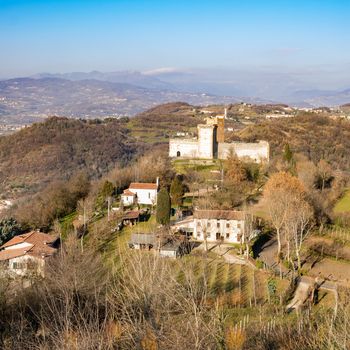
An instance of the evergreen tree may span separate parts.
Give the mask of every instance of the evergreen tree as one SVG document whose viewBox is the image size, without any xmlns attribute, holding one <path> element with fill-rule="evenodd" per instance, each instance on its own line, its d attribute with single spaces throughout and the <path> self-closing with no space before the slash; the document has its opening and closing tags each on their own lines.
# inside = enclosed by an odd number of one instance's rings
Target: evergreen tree
<svg viewBox="0 0 350 350">
<path fill-rule="evenodd" d="M 8 219 L 4 219 L 0 221 L 0 246 L 2 245 L 11 239 L 15 236 L 21 233 L 21 228 L 19 224 L 17 223 L 15 219 L 10 218 Z"/>
<path fill-rule="evenodd" d="M 106 180 L 101 187 L 97 198 L 96 205 L 97 208 L 101 209 L 106 207 L 106 202 L 108 198 L 113 196 L 115 189 L 115 188 L 111 182 L 107 180 Z"/>
<path fill-rule="evenodd" d="M 293 160 L 293 153 L 288 143 L 286 143 L 284 147 L 283 155 L 283 159 L 289 164 L 291 164 Z"/>
<path fill-rule="evenodd" d="M 173 205 L 181 205 L 182 203 L 182 198 L 184 194 L 184 186 L 182 180 L 180 176 L 175 176 L 175 177 L 172 181 L 170 188 L 170 194 L 171 200 Z"/>
<path fill-rule="evenodd" d="M 157 205 L 156 218 L 157 222 L 163 225 L 165 225 L 169 224 L 170 220 L 171 206 L 170 197 L 168 192 L 166 188 L 162 188 L 159 192 L 157 196 Z"/>
</svg>

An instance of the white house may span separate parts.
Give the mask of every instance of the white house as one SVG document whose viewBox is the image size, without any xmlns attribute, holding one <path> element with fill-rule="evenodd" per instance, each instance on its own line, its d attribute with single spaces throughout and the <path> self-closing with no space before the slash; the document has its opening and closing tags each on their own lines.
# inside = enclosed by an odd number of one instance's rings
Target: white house
<svg viewBox="0 0 350 350">
<path fill-rule="evenodd" d="M 155 205 L 157 201 L 157 194 L 159 186 L 158 178 L 156 183 L 131 183 L 128 189 L 124 191 L 121 197 L 122 202 L 125 206 L 129 206 L 136 203 L 140 204 L 151 205 Z"/>
<path fill-rule="evenodd" d="M 215 242 L 220 241 L 226 243 L 241 243 L 243 236 L 247 227 L 248 214 L 242 211 L 226 210 L 195 210 L 193 217 L 194 222 L 193 225 L 193 238 L 199 241 L 204 241 L 206 235 L 207 242 Z"/>
<path fill-rule="evenodd" d="M 135 204 L 136 200 L 136 194 L 132 192 L 128 189 L 126 189 L 125 191 L 124 189 L 122 196 L 121 194 L 121 199 L 124 206 L 130 206 L 134 204 Z"/>
<path fill-rule="evenodd" d="M 56 253 L 57 249 L 55 246 L 58 241 L 58 238 L 53 236 L 35 231 L 33 231 L 28 233 L 16 236 L 0 247 L 0 264 L 4 266 L 7 272 L 11 275 L 18 275 L 23 276 L 29 273 L 43 274 L 43 269 L 45 264 L 45 260 Z"/>
</svg>

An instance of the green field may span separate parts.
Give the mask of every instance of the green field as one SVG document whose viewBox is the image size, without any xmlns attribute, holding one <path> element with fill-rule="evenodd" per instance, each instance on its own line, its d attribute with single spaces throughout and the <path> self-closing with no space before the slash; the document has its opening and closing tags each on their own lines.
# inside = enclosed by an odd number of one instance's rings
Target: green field
<svg viewBox="0 0 350 350">
<path fill-rule="evenodd" d="M 221 164 L 219 160 L 215 160 L 209 159 L 210 160 L 196 159 L 175 159 L 172 163 L 177 173 L 185 173 L 190 170 L 200 172 L 205 172 L 210 173 L 210 171 L 220 171 L 221 167 Z"/>
<path fill-rule="evenodd" d="M 334 208 L 334 212 L 337 213 L 343 213 L 350 212 L 350 190 L 347 190 L 343 197 L 337 202 Z"/>
</svg>

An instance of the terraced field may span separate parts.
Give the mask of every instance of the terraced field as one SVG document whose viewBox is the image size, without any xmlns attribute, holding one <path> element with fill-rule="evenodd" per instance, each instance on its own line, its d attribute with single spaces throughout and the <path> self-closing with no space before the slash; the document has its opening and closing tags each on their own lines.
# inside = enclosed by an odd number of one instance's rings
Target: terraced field
<svg viewBox="0 0 350 350">
<path fill-rule="evenodd" d="M 268 281 L 269 275 L 263 271 L 259 270 L 254 270 L 248 266 L 242 265 L 228 264 L 219 259 L 209 259 L 205 260 L 198 257 L 191 256 L 184 259 L 190 260 L 193 265 L 193 269 L 198 280 L 204 278 L 207 282 L 210 296 L 214 298 L 220 296 L 223 303 L 231 307 L 248 307 L 265 304 L 269 300 L 268 289 Z M 277 283 L 276 297 L 278 298 L 286 290 L 287 284 Z M 183 278 L 182 272 L 179 272 L 179 281 Z"/>
</svg>

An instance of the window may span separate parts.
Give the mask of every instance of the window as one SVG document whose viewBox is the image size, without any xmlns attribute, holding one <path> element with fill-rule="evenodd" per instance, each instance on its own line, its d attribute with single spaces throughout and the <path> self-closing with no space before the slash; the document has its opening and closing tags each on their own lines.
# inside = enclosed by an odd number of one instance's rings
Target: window
<svg viewBox="0 0 350 350">
<path fill-rule="evenodd" d="M 25 268 L 25 264 L 24 263 L 14 262 L 13 261 L 12 268 L 15 269 L 21 269 Z"/>
<path fill-rule="evenodd" d="M 230 223 L 228 221 L 226 224 L 226 228 L 230 228 Z"/>
<path fill-rule="evenodd" d="M 220 222 L 217 222 L 217 228 L 220 228 Z"/>
<path fill-rule="evenodd" d="M 241 228 L 241 223 L 238 223 L 237 226 L 237 228 Z"/>
<path fill-rule="evenodd" d="M 230 236 L 230 233 L 228 231 L 226 234 L 226 235 L 227 240 Z"/>
<path fill-rule="evenodd" d="M 211 227 L 211 223 L 209 221 L 207 224 L 208 229 L 209 228 Z"/>
<path fill-rule="evenodd" d="M 149 191 L 148 193 L 148 197 L 150 200 L 151 196 L 151 193 Z"/>
</svg>

